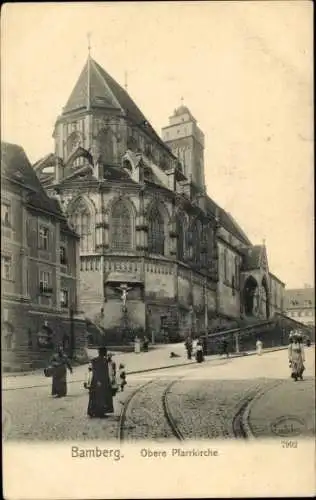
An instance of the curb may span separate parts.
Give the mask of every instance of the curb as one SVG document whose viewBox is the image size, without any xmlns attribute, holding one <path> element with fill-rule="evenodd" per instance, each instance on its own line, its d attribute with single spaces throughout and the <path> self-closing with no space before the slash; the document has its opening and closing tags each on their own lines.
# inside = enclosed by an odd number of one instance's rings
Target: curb
<svg viewBox="0 0 316 500">
<path fill-rule="evenodd" d="M 128 372 L 127 371 L 127 375 L 132 375 L 151 372 L 161 370 L 172 368 L 188 366 L 192 365 L 197 363 L 194 361 L 185 363 L 181 363 L 174 365 L 169 365 L 160 367 L 143 369 L 144 370 L 136 370 Z M 47 384 L 38 384 L 34 385 L 22 386 L 10 388 L 2 388 L 2 392 L 17 390 L 37 388 L 44 387 L 50 387 L 51 383 Z M 227 359 L 231 359 L 256 355 L 255 350 L 249 353 L 245 353 L 247 352 L 237 354 L 233 354 Z M 263 354 L 281 350 L 287 349 L 287 346 L 279 346 L 281 347 L 272 348 L 263 352 Z M 83 378 L 79 380 L 69 380 L 67 384 L 80 383 L 84 382 Z M 214 361 L 214 357 L 213 359 L 205 359 L 205 362 L 210 362 Z M 220 357 L 215 359 L 221 359 Z M 12 378 L 10 376 L 6 378 Z M 84 366 L 83 364 L 79 366 Z"/>
</svg>

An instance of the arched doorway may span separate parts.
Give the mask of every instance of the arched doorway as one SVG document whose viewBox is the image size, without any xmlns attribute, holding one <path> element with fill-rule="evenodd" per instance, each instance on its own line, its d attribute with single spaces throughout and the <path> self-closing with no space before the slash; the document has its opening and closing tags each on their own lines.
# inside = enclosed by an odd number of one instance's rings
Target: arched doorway
<svg viewBox="0 0 316 500">
<path fill-rule="evenodd" d="M 244 310 L 246 316 L 253 316 L 257 314 L 259 305 L 259 290 L 257 282 L 253 276 L 249 276 L 246 280 L 244 286 L 244 293 L 243 291 L 244 299 Z"/>
</svg>

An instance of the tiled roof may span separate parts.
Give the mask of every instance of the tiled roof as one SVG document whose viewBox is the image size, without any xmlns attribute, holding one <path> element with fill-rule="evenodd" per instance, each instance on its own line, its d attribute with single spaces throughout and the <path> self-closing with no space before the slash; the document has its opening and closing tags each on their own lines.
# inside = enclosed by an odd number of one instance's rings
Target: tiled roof
<svg viewBox="0 0 316 500">
<path fill-rule="evenodd" d="M 62 229 L 73 232 L 68 226 L 57 200 L 48 197 L 28 159 L 22 147 L 17 145 L 3 142 L 1 144 L 1 174 L 5 175 L 13 181 L 16 181 L 24 185 L 26 189 L 30 189 L 30 194 L 28 200 L 28 204 L 36 209 L 43 210 L 58 217 L 60 219 Z"/>
<path fill-rule="evenodd" d="M 216 203 L 215 203 L 213 199 L 207 196 L 206 206 L 208 211 L 215 216 L 219 217 L 219 223 L 229 232 L 237 238 L 246 245 L 251 245 L 251 241 L 248 238 L 245 233 L 238 224 L 233 217 Z"/>
<path fill-rule="evenodd" d="M 89 100 L 91 108 L 96 108 L 115 109 L 118 111 L 123 111 L 127 118 L 131 120 L 134 125 L 136 125 L 146 133 L 152 139 L 160 144 L 171 156 L 175 158 L 168 146 L 164 143 L 126 91 L 95 61 L 90 57 L 84 67 L 63 111 L 63 114 L 86 108 Z M 88 98 L 89 65 L 90 63 L 90 92 Z"/>
<path fill-rule="evenodd" d="M 315 307 L 315 288 L 303 288 L 299 289 L 284 289 L 284 305 L 286 309 L 290 308 L 309 307 Z"/>
</svg>

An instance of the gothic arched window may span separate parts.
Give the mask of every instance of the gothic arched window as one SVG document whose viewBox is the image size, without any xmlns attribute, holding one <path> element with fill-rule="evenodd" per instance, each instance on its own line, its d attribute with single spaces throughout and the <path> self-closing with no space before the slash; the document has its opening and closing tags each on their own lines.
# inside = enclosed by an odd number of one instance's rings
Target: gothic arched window
<svg viewBox="0 0 316 500">
<path fill-rule="evenodd" d="M 201 244 L 200 246 L 202 230 L 201 222 L 197 219 L 193 224 L 192 230 L 192 234 L 193 254 L 193 259 L 196 263 L 200 261 L 201 253 Z"/>
<path fill-rule="evenodd" d="M 183 262 L 185 255 L 185 229 L 186 225 L 185 220 L 183 216 L 178 216 L 177 219 L 177 232 L 178 236 L 177 247 L 177 256 L 178 260 L 182 260 Z"/>
<path fill-rule="evenodd" d="M 125 201 L 119 200 L 113 205 L 111 213 L 111 246 L 113 250 L 127 251 L 132 249 L 132 215 L 128 206 Z"/>
<path fill-rule="evenodd" d="M 149 218 L 148 245 L 148 249 L 150 253 L 152 253 L 164 255 L 164 243 L 165 239 L 164 222 L 163 217 L 158 208 L 159 207 L 153 207 L 149 214 Z"/>
<path fill-rule="evenodd" d="M 93 251 L 92 216 L 89 207 L 83 199 L 80 199 L 71 210 L 70 220 L 75 230 L 80 236 L 80 251 L 84 253 Z"/>
<path fill-rule="evenodd" d="M 67 156 L 70 156 L 81 144 L 81 134 L 77 131 L 73 131 L 69 136 L 67 140 Z"/>
<path fill-rule="evenodd" d="M 224 277 L 224 281 L 227 281 L 228 279 L 228 254 L 227 249 L 224 249 L 223 258 L 223 265 Z"/>
<path fill-rule="evenodd" d="M 236 289 L 239 289 L 240 276 L 239 272 L 240 272 L 239 268 L 239 264 L 238 257 L 235 257 L 235 283 Z"/>
</svg>

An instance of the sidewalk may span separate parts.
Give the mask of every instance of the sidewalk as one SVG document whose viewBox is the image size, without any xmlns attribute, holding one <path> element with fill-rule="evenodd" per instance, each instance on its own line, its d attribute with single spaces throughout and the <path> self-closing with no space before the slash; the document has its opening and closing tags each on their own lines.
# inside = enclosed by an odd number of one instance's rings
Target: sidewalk
<svg viewBox="0 0 316 500">
<path fill-rule="evenodd" d="M 121 362 L 125 365 L 126 371 L 129 375 L 153 371 L 161 369 L 183 366 L 196 363 L 195 359 L 189 360 L 186 357 L 186 352 L 183 344 L 178 343 L 160 346 L 146 353 L 114 353 L 113 358 L 118 366 Z M 2 390 L 14 390 L 49 386 L 52 381 L 48 378 L 44 377 L 43 370 L 38 370 L 35 372 L 12 374 L 13 373 L 2 374 Z M 68 383 L 83 382 L 85 379 L 87 371 L 87 365 L 81 365 L 74 368 L 73 374 L 69 374 L 68 379 Z M 257 353 L 248 351 L 247 353 L 231 354 L 230 358 L 253 355 Z M 218 355 L 210 355 L 205 357 L 205 361 L 210 362 L 223 356 Z M 287 348 L 283 346 L 264 350 L 265 353 Z M 97 351 L 92 349 L 88 351 L 91 357 L 95 356 Z M 180 357 L 170 358 L 171 351 Z"/>
</svg>

